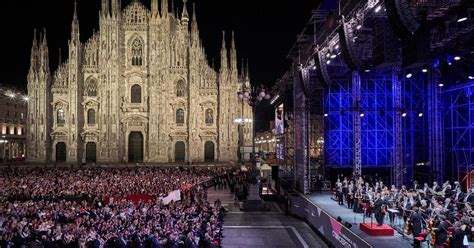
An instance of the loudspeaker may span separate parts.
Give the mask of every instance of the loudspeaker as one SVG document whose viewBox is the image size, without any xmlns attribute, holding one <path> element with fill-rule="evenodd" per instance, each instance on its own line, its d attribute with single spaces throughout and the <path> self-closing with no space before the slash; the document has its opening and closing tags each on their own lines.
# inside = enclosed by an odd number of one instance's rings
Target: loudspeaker
<svg viewBox="0 0 474 248">
<path fill-rule="evenodd" d="M 272 167 L 272 180 L 276 180 L 278 179 L 278 175 L 279 167 L 278 165 L 274 166 L 270 166 Z"/>
</svg>

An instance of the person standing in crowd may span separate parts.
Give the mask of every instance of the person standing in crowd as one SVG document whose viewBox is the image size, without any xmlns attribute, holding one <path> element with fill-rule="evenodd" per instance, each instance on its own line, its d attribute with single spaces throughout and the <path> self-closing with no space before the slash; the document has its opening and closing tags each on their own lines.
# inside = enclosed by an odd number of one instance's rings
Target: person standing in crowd
<svg viewBox="0 0 474 248">
<path fill-rule="evenodd" d="M 412 230 L 413 237 L 414 243 L 414 247 L 421 247 L 421 242 L 415 239 L 422 233 L 422 217 L 420 214 L 419 208 L 414 206 L 413 211 L 410 216 L 410 222 Z"/>
</svg>

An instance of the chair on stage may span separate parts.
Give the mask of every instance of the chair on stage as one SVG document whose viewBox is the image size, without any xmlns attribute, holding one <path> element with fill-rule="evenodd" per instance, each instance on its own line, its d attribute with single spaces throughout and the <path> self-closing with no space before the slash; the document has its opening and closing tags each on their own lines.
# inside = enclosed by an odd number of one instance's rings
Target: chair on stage
<svg viewBox="0 0 474 248">
<path fill-rule="evenodd" d="M 420 232 L 419 236 L 415 237 L 414 239 L 420 242 L 422 248 L 423 244 L 423 242 L 427 242 L 429 248 L 430 244 L 428 243 L 431 241 L 427 239 L 428 235 L 432 232 L 426 231 L 421 233 Z"/>
</svg>

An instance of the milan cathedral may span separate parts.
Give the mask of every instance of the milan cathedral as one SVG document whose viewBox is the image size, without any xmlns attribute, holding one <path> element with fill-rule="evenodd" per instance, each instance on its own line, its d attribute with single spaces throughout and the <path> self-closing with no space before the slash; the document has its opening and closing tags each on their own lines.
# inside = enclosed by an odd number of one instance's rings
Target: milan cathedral
<svg viewBox="0 0 474 248">
<path fill-rule="evenodd" d="M 101 0 L 100 27 L 85 43 L 81 43 L 77 13 L 75 8 L 67 60 L 60 63 L 56 71 L 50 72 L 46 31 L 38 39 L 35 31 L 31 54 L 31 64 L 28 76 L 28 95 L 30 100 L 28 111 L 27 159 L 31 162 L 60 162 L 75 163 L 86 162 L 109 163 L 146 162 L 226 161 L 237 160 L 239 137 L 249 144 L 253 127 L 247 126 L 243 128 L 243 137 L 239 135 L 235 118 L 252 117 L 252 109 L 237 98 L 237 91 L 249 85 L 248 69 L 242 69 L 240 75 L 237 66 L 237 55 L 233 33 L 229 52 L 223 35 L 220 70 L 216 71 L 208 62 L 200 37 L 194 9 L 190 20 L 185 1 L 181 14 L 169 10 L 168 0 L 151 0 L 151 10 L 136 0 L 122 10 L 120 0 Z"/>
</svg>

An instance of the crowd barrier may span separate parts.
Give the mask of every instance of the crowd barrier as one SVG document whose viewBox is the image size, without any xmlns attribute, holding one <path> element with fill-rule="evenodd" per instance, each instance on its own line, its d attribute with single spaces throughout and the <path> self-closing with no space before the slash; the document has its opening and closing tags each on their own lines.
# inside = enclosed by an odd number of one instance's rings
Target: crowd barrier
<svg viewBox="0 0 474 248">
<path fill-rule="evenodd" d="M 293 215 L 304 220 L 326 238 L 334 247 L 349 248 L 369 248 L 373 246 L 368 243 L 330 215 L 307 198 L 301 195 L 292 192 L 289 196 L 289 212 Z"/>
</svg>

